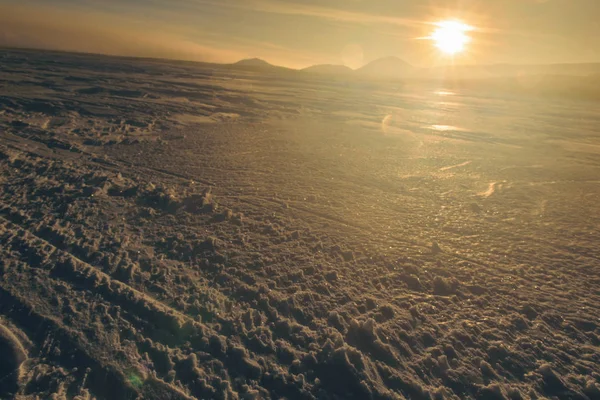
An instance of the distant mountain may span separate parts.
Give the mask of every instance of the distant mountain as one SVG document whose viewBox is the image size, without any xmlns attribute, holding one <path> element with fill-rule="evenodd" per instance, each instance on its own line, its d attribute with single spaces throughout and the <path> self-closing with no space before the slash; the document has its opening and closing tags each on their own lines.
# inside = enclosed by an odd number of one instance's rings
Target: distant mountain
<svg viewBox="0 0 600 400">
<path fill-rule="evenodd" d="M 321 65 L 316 65 L 303 69 L 302 71 L 315 74 L 328 75 L 347 75 L 351 74 L 355 71 L 348 67 L 343 65 L 338 65 L 325 64 Z"/>
<path fill-rule="evenodd" d="M 297 70 L 281 66 L 274 65 L 264 60 L 257 58 L 247 59 L 241 60 L 233 64 L 229 64 L 227 67 L 235 69 L 248 70 L 259 72 L 265 72 L 279 74 L 286 74 L 296 72 Z"/>
<path fill-rule="evenodd" d="M 406 79 L 431 80 L 473 80 L 507 78 L 518 78 L 524 80 L 533 79 L 537 76 L 577 76 L 584 77 L 600 74 L 600 63 L 546 64 L 527 64 L 521 65 L 515 64 L 443 65 L 426 68 L 417 68 L 397 57 L 391 56 L 375 60 L 356 70 L 343 65 L 326 64 L 316 65 L 299 70 L 275 65 L 258 58 L 245 59 L 225 66 L 227 68 L 242 69 L 288 75 L 300 72 L 317 76 L 326 76 L 341 77 L 345 79 L 355 78 L 362 80 L 401 80 Z"/>
<path fill-rule="evenodd" d="M 271 67 L 277 67 L 273 65 L 264 60 L 257 58 L 252 58 L 250 59 L 244 59 L 237 62 L 231 65 L 243 67 L 254 67 L 258 68 Z"/>
<path fill-rule="evenodd" d="M 411 65 L 397 57 L 392 56 L 375 60 L 368 64 L 357 70 L 357 73 L 372 78 L 385 78 L 389 79 L 406 77 L 414 72 L 415 68 Z"/>
</svg>

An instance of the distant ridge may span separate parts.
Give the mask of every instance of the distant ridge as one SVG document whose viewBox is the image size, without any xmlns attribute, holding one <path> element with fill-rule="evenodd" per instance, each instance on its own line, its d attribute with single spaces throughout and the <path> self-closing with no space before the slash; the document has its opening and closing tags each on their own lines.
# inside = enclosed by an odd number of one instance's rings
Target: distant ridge
<svg viewBox="0 0 600 400">
<path fill-rule="evenodd" d="M 317 65 L 302 69 L 297 69 L 275 65 L 259 58 L 250 58 L 241 60 L 234 63 L 222 63 L 176 58 L 132 56 L 104 54 L 100 52 L 73 51 L 30 47 L 0 46 L 0 50 L 5 50 L 23 52 L 41 52 L 51 54 L 73 54 L 85 57 L 93 57 L 98 56 L 126 60 L 144 60 L 156 62 L 176 62 L 206 65 L 222 68 L 240 68 L 270 70 L 279 73 L 294 73 L 303 71 L 312 74 L 342 75 L 346 77 L 354 77 L 370 79 L 400 79 L 411 78 L 423 80 L 432 79 L 460 79 L 464 80 L 506 78 L 525 78 L 536 75 L 553 77 L 560 76 L 571 76 L 592 78 L 597 81 L 600 76 L 600 62 L 587 62 L 532 64 L 512 64 L 508 63 L 486 64 L 471 64 L 441 65 L 429 67 L 415 67 L 399 58 L 394 56 L 386 57 L 375 60 L 356 70 L 340 65 L 325 64 Z"/>
<path fill-rule="evenodd" d="M 246 69 L 255 69 L 280 73 L 296 73 L 300 72 L 306 75 L 337 77 L 343 79 L 356 78 L 370 80 L 397 80 L 414 79 L 427 80 L 440 78 L 458 80 L 505 78 L 514 77 L 524 77 L 536 75 L 555 76 L 591 76 L 600 74 L 600 63 L 527 64 L 485 64 L 445 65 L 426 68 L 418 68 L 395 56 L 390 56 L 377 59 L 355 70 L 343 65 L 329 64 L 314 65 L 300 70 L 274 65 L 260 58 L 253 58 L 241 60 L 233 64 L 228 64 L 229 67 Z"/>
<path fill-rule="evenodd" d="M 300 70 L 299 71 L 315 75 L 323 75 L 343 77 L 348 77 L 353 76 L 374 79 L 402 79 L 415 73 L 416 69 L 408 63 L 397 57 L 391 56 L 375 60 L 356 70 L 343 65 L 329 64 L 323 64 L 311 66 Z M 236 67 L 256 69 L 278 69 L 282 71 L 298 71 L 298 70 L 291 69 L 274 65 L 260 58 L 252 58 L 248 59 L 244 59 L 229 65 Z"/>
<path fill-rule="evenodd" d="M 352 74 L 355 70 L 343 65 L 324 64 L 320 65 L 316 65 L 305 68 L 300 71 L 309 73 L 325 75 L 347 75 Z"/>
<path fill-rule="evenodd" d="M 402 78 L 414 73 L 415 69 L 413 66 L 399 58 L 394 56 L 386 57 L 375 60 L 358 69 L 357 72 L 362 75 L 374 78 Z"/>
<path fill-rule="evenodd" d="M 266 61 L 259 58 L 252 58 L 248 59 L 244 59 L 237 62 L 232 65 L 238 66 L 247 67 L 276 67 L 275 65 L 271 64 Z"/>
</svg>

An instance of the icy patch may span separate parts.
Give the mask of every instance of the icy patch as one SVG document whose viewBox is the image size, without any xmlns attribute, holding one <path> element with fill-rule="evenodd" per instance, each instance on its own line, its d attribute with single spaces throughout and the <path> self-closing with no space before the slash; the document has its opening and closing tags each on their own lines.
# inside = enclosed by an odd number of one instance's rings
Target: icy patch
<svg viewBox="0 0 600 400">
<path fill-rule="evenodd" d="M 427 127 L 432 130 L 440 132 L 459 131 L 466 131 L 463 129 L 455 126 L 447 125 L 431 125 Z"/>
<path fill-rule="evenodd" d="M 493 195 L 495 193 L 503 188 L 505 182 L 507 181 L 504 181 L 500 182 L 491 182 L 489 185 L 487 190 L 483 192 L 478 193 L 479 196 L 485 197 L 489 197 Z"/>
<path fill-rule="evenodd" d="M 472 163 L 472 161 L 468 161 L 455 165 L 449 166 L 441 168 L 440 167 L 440 171 L 445 171 L 466 166 Z"/>
</svg>

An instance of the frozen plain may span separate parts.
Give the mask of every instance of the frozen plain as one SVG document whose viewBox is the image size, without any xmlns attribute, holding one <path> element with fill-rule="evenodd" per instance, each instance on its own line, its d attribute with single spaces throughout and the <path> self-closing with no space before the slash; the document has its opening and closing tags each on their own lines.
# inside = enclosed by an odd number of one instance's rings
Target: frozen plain
<svg viewBox="0 0 600 400">
<path fill-rule="evenodd" d="M 600 111 L 598 103 L 497 93 L 432 84 L 424 85 L 358 81 L 204 64 L 2 49 L 0 59 L 0 348 L 6 360 L 0 368 L 0 397 L 26 399 L 213 399 L 260 398 L 379 399 L 536 399 L 600 399 Z"/>
</svg>

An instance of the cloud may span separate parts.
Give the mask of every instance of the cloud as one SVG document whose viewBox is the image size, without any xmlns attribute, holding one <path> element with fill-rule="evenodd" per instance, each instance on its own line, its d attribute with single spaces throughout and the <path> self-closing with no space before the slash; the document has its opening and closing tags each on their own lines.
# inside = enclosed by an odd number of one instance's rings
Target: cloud
<svg viewBox="0 0 600 400">
<path fill-rule="evenodd" d="M 279 2 L 268 0 L 252 0 L 247 3 L 252 5 L 257 9 L 264 12 L 293 15 L 300 15 L 320 18 L 348 22 L 364 24 L 386 24 L 408 26 L 416 26 L 422 23 L 416 20 L 389 16 L 377 15 L 359 12 L 306 4 L 283 2 Z"/>
<path fill-rule="evenodd" d="M 299 68 L 312 65 L 321 55 L 299 51 L 293 48 L 247 37 L 237 37 L 215 32 L 203 32 L 201 28 L 179 23 L 176 17 L 182 12 L 176 10 L 166 13 L 146 13 L 141 17 L 132 12 L 120 14 L 111 14 L 105 11 L 82 8 L 51 7 L 43 5 L 28 6 L 21 4 L 0 4 L 0 46 L 48 49 L 106 54 L 111 55 L 163 58 L 222 63 L 234 62 L 243 58 L 258 57 L 264 58 L 276 64 Z"/>
<path fill-rule="evenodd" d="M 243 9 L 274 14 L 303 16 L 338 21 L 361 24 L 380 24 L 397 25 L 411 27 L 422 25 L 424 22 L 413 19 L 367 13 L 342 9 L 310 4 L 286 1 L 264 0 L 251 0 L 228 2 L 209 0 L 183 0 L 182 4 L 202 6 L 210 5 L 218 7 Z"/>
<path fill-rule="evenodd" d="M 30 7 L 18 5 L 0 5 L 0 46 L 27 47 L 98 53 L 116 55 L 169 58 L 214 62 L 231 62 L 240 59 L 244 53 L 238 51 L 198 44 L 184 37 L 174 34 L 158 32 L 168 32 L 165 26 L 155 27 L 137 24 L 132 27 L 128 19 L 95 12 L 70 11 L 40 6 Z"/>
</svg>

